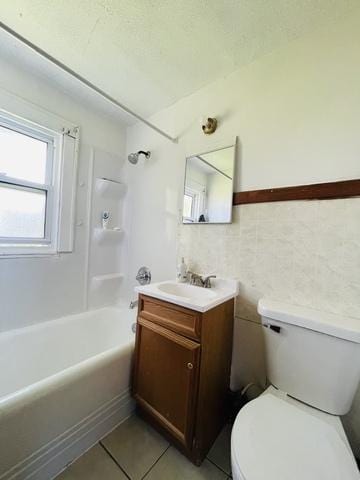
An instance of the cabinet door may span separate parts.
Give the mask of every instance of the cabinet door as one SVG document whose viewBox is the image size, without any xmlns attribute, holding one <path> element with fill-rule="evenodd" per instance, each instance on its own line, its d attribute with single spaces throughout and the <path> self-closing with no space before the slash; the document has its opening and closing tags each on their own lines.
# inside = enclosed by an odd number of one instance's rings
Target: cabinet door
<svg viewBox="0 0 360 480">
<path fill-rule="evenodd" d="M 138 316 L 133 393 L 139 405 L 159 423 L 179 442 L 187 448 L 191 449 L 197 393 L 200 345 L 195 342 L 142 318 Z"/>
</svg>

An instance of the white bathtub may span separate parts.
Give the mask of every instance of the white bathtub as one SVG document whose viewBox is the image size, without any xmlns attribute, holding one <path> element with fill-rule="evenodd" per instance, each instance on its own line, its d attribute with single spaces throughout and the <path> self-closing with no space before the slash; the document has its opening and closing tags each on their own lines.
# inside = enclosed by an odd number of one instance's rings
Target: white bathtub
<svg viewBox="0 0 360 480">
<path fill-rule="evenodd" d="M 136 319 L 136 310 L 111 307 L 71 316 L 0 334 L 0 480 L 26 479 L 39 480 L 52 478 L 70 462 L 111 430 L 131 413 L 133 406 L 129 392 L 131 362 L 134 343 L 134 335 L 131 328 Z"/>
</svg>

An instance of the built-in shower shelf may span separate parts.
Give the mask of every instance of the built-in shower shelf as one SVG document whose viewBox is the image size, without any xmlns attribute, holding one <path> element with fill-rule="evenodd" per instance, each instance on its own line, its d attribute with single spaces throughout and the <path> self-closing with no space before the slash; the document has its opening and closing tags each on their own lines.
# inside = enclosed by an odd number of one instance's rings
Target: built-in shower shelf
<svg viewBox="0 0 360 480">
<path fill-rule="evenodd" d="M 91 278 L 94 283 L 101 283 L 109 281 L 118 280 L 122 280 L 124 277 L 124 275 L 120 273 L 112 273 L 108 274 L 98 275 Z"/>
<path fill-rule="evenodd" d="M 94 231 L 94 238 L 95 242 L 99 245 L 108 244 L 115 244 L 121 240 L 124 234 L 124 230 L 123 229 L 111 228 L 106 229 L 102 228 L 95 228 Z"/>
<path fill-rule="evenodd" d="M 103 178 L 97 178 L 95 188 L 97 193 L 103 197 L 107 197 L 118 198 L 122 196 L 126 193 L 127 187 L 124 183 L 109 179 Z"/>
<path fill-rule="evenodd" d="M 112 274 L 107 274 L 99 275 L 92 277 L 91 282 L 91 286 L 92 290 L 98 290 L 104 288 L 108 289 L 115 288 L 119 287 L 124 277 L 124 275 L 120 273 L 110 273 Z"/>
</svg>

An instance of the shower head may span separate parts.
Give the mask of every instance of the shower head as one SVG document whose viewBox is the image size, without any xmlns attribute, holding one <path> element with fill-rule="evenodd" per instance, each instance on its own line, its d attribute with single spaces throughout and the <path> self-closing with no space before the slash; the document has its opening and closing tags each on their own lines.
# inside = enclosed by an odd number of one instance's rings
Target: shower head
<svg viewBox="0 0 360 480">
<path fill-rule="evenodd" d="M 135 153 L 130 153 L 128 156 L 128 160 L 131 164 L 135 164 L 134 165 L 138 163 L 139 155 L 144 155 L 146 159 L 150 158 L 151 154 L 151 152 L 149 151 L 143 151 L 141 150 Z"/>
</svg>

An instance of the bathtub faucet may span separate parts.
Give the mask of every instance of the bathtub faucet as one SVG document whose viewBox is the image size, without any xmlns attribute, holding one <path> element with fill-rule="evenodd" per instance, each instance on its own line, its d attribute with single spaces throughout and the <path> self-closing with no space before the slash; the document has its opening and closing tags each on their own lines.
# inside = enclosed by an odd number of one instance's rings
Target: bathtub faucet
<svg viewBox="0 0 360 480">
<path fill-rule="evenodd" d="M 129 309 L 130 307 L 130 309 L 134 309 L 138 304 L 138 300 L 133 300 L 135 301 L 130 301 Z"/>
</svg>

